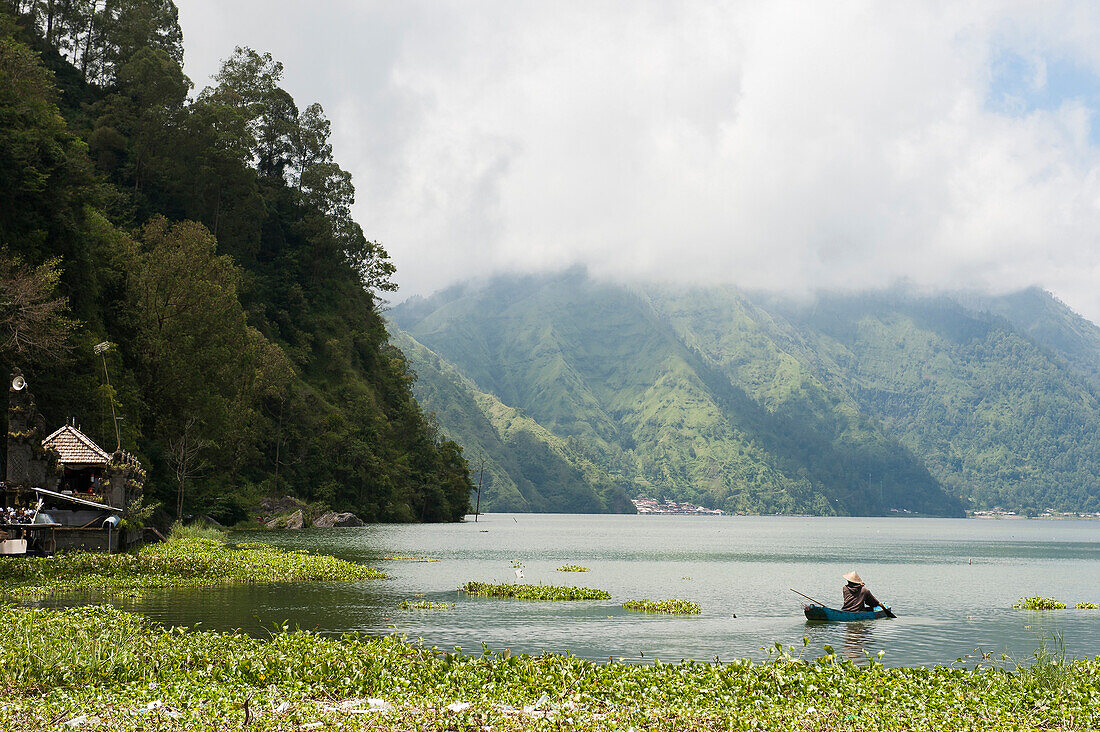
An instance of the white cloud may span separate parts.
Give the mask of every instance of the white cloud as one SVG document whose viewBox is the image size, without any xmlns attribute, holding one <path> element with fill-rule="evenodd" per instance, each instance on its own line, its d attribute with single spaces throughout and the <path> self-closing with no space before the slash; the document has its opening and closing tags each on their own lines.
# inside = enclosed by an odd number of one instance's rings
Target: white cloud
<svg viewBox="0 0 1100 732">
<path fill-rule="evenodd" d="M 494 271 L 544 269 L 585 262 L 594 274 L 789 289 L 872 287 L 902 279 L 929 287 L 1011 289 L 1039 283 L 1094 320 L 1100 320 L 1100 246 L 1100 158 L 1089 127 L 1094 111 L 1073 99 L 1046 110 L 990 104 L 995 60 L 1007 49 L 1030 60 L 1028 84 L 1042 84 L 1047 59 L 1065 60 L 1100 73 L 1100 11 L 1092 4 L 793 2 L 743 3 L 558 3 L 480 2 L 323 3 L 180 0 L 191 73 L 206 76 L 238 42 L 271 51 L 287 65 L 287 87 L 302 105 L 319 99 L 333 118 L 337 156 L 354 173 L 359 193 L 356 213 L 368 234 L 384 242 L 398 265 L 402 294 L 426 293 L 461 278 Z"/>
</svg>

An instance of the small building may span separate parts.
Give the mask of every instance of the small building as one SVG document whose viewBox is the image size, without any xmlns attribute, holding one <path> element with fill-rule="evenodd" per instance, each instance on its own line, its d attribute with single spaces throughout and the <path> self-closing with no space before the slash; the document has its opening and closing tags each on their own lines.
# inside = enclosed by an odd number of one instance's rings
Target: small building
<svg viewBox="0 0 1100 732">
<path fill-rule="evenodd" d="M 54 450 L 58 455 L 58 463 L 62 473 L 59 477 L 58 489 L 61 493 L 103 499 L 110 456 L 75 426 L 75 422 L 70 422 L 43 439 L 42 444 L 44 448 Z"/>
<path fill-rule="evenodd" d="M 51 534 L 55 539 L 57 549 L 81 549 L 113 553 L 141 538 L 136 532 L 120 531 L 118 527 L 128 507 L 142 496 L 145 472 L 136 457 L 120 450 L 110 455 L 78 428 L 73 420 L 48 435 L 43 435 L 45 422 L 38 412 L 23 375 L 16 368 L 9 392 L 6 480 L 3 489 L 3 507 L 17 509 L 35 508 L 35 517 L 48 517 L 50 524 L 58 527 Z"/>
</svg>

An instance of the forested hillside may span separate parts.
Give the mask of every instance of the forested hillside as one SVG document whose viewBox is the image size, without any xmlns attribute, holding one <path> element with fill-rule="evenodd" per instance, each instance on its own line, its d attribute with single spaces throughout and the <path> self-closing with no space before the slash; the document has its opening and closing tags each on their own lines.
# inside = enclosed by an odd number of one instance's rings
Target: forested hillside
<svg viewBox="0 0 1100 732">
<path fill-rule="evenodd" d="M 289 493 L 359 513 L 369 520 L 456 520 L 466 513 L 471 486 L 462 452 L 421 412 L 409 389 L 413 377 L 401 352 L 390 344 L 379 310 L 379 293 L 394 290 L 394 269 L 384 249 L 351 220 L 354 184 L 333 157 L 329 122 L 318 103 L 301 107 L 280 85 L 282 66 L 267 54 L 238 47 L 212 83 L 197 93 L 182 70 L 183 41 L 171 0 L 55 1 L 3 0 L 0 12 L 0 276 L 0 368 L 22 367 L 51 426 L 72 415 L 108 451 L 116 447 L 111 407 L 121 416 L 121 447 L 138 454 L 152 470 L 146 494 L 174 508 L 182 492 L 186 513 L 203 512 L 232 523 L 261 495 Z M 106 357 L 110 388 L 94 344 L 111 342 Z"/>
<path fill-rule="evenodd" d="M 1100 409 L 1095 390 L 1100 330 L 1039 290 L 997 297 L 966 295 L 933 297 L 897 292 L 796 301 L 726 288 L 626 287 L 593 281 L 578 270 L 554 277 L 499 277 L 482 286 L 456 287 L 428 299 L 415 298 L 393 309 L 388 316 L 418 345 L 403 345 L 421 378 L 416 391 L 427 408 L 436 411 L 444 428 L 472 452 L 496 461 L 502 489 L 482 496 L 489 504 L 511 493 L 505 456 L 528 473 L 542 462 L 531 450 L 521 453 L 497 443 L 484 403 L 492 399 L 533 423 L 528 432 L 566 445 L 565 460 L 597 466 L 624 492 L 700 502 L 734 511 L 875 514 L 906 511 L 957 516 L 965 506 L 1026 510 L 1096 511 L 1100 492 Z M 568 503 L 541 510 L 571 510 Z"/>
</svg>

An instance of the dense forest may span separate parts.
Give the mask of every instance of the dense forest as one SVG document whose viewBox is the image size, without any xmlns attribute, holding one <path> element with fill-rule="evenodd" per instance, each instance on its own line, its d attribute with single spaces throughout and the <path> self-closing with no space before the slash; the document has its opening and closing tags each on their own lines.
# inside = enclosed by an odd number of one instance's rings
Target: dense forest
<svg viewBox="0 0 1100 732">
<path fill-rule="evenodd" d="M 268 54 L 238 47 L 208 87 L 196 92 L 182 70 L 183 39 L 172 0 L 1 0 L 0 13 L 0 368 L 22 367 L 50 426 L 73 416 L 108 451 L 117 447 L 111 407 L 119 417 L 121 447 L 138 455 L 151 470 L 146 496 L 174 509 L 182 493 L 185 513 L 206 513 L 224 522 L 236 522 L 260 496 L 289 493 L 378 521 L 456 521 L 467 512 L 471 485 L 463 453 L 420 408 L 409 391 L 414 376 L 400 350 L 391 345 L 380 312 L 380 294 L 396 289 L 389 256 L 350 216 L 355 193 L 350 175 L 334 160 L 329 123 L 319 103 L 301 107 L 280 85 L 282 65 Z M 103 341 L 111 344 L 101 356 L 92 349 Z"/>
<path fill-rule="evenodd" d="M 995 297 L 966 294 L 931 296 L 899 290 L 795 300 L 725 287 L 681 288 L 603 283 L 575 270 L 555 275 L 497 278 L 406 301 L 388 313 L 396 338 L 419 374 L 415 393 L 476 462 L 485 456 L 484 506 L 523 510 L 624 510 L 616 496 L 645 494 L 748 513 L 877 514 L 912 512 L 958 516 L 964 508 L 1001 508 L 1035 514 L 1048 510 L 1100 512 L 1100 330 L 1039 289 Z"/>
</svg>

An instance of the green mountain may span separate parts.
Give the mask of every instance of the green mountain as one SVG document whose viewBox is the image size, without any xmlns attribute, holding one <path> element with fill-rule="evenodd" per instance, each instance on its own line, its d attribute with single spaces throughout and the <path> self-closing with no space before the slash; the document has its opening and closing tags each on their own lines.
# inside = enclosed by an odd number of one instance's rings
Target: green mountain
<svg viewBox="0 0 1100 732">
<path fill-rule="evenodd" d="M 333 157 L 330 123 L 317 103 L 301 108 L 281 86 L 282 66 L 268 54 L 241 47 L 225 61 L 213 84 L 195 95 L 182 69 L 183 40 L 172 0 L 128 0 L 124 2 L 14 2 L 0 6 L 0 374 L 18 365 L 27 375 L 43 414 L 52 426 L 74 416 L 94 439 L 114 450 L 118 423 L 122 448 L 138 454 L 150 471 L 145 496 L 180 516 L 202 512 L 232 524 L 264 495 L 289 493 L 373 520 L 461 520 L 472 488 L 460 448 L 439 433 L 413 400 L 406 360 L 388 341 L 378 294 L 395 289 L 389 255 L 350 218 L 355 186 Z M 110 343 L 101 359 L 93 346 Z"/>
<path fill-rule="evenodd" d="M 448 434 L 461 435 L 471 467 L 486 499 L 482 510 L 524 512 L 632 512 L 633 508 L 624 484 L 618 482 L 579 449 L 575 442 L 558 437 L 516 408 L 505 405 L 496 397 L 481 391 L 451 365 L 401 331 L 393 334 L 392 342 L 403 351 L 418 376 L 413 389 L 419 402 L 428 404 Z"/>
<path fill-rule="evenodd" d="M 992 298 L 966 295 L 928 297 L 899 290 L 859 296 L 825 296 L 802 302 L 723 288 L 626 287 L 597 281 L 575 270 L 555 276 L 495 278 L 486 284 L 455 287 L 426 299 L 417 297 L 390 310 L 390 322 L 420 379 L 414 389 L 427 410 L 435 411 L 444 431 L 492 466 L 493 484 L 483 495 L 483 507 L 516 507 L 515 492 L 547 500 L 527 501 L 532 510 L 573 510 L 589 492 L 603 496 L 609 483 L 626 492 L 714 505 L 730 511 L 870 515 L 899 511 L 958 516 L 965 507 L 1002 507 L 1021 510 L 1097 510 L 1100 409 L 1095 390 L 1100 330 L 1039 290 Z M 522 454 L 504 439 L 498 414 L 522 419 L 524 433 L 584 477 L 585 487 L 548 500 L 535 473 L 551 464 L 528 449 Z"/>
</svg>

